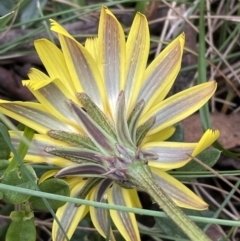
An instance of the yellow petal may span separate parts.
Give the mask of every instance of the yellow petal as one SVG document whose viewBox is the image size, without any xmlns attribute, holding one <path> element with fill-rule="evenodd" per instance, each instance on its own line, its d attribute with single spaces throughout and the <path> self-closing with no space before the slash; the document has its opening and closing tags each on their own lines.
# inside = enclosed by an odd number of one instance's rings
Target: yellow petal
<svg viewBox="0 0 240 241">
<path fill-rule="evenodd" d="M 169 91 L 181 67 L 181 63 L 185 39 L 185 35 L 182 34 L 169 44 L 158 56 L 149 66 L 146 70 L 144 75 L 143 82 L 144 83 L 141 90 L 139 94 L 138 101 L 144 99 L 146 103 L 145 109 L 143 111 L 143 115 L 163 100 Z"/>
<path fill-rule="evenodd" d="M 120 24 L 113 14 L 105 7 L 102 7 L 99 25 L 98 35 L 99 53 L 98 61 L 100 72 L 105 82 L 106 92 L 105 97 L 109 104 L 108 109 L 113 120 L 115 112 L 117 99 L 124 82 L 125 76 L 125 42 L 125 38 L 123 30 Z"/>
<path fill-rule="evenodd" d="M 195 156 L 207 148 L 213 143 L 214 143 L 219 136 L 219 131 L 207 130 L 202 137 L 198 143 L 192 143 L 170 142 L 157 142 L 147 143 L 142 146 L 142 150 L 144 150 L 156 153 L 158 156 L 158 160 L 149 160 L 149 166 L 167 170 L 179 168 L 183 166 L 192 159 L 190 156 Z"/>
<path fill-rule="evenodd" d="M 108 212 L 106 209 L 93 207 L 94 206 L 91 206 L 89 207 L 90 211 L 90 215 L 94 226 L 101 235 L 105 238 L 108 231 L 108 224 L 110 221 L 108 217 Z M 100 186 L 96 186 L 91 192 L 90 197 L 91 200 L 97 201 L 96 198 L 96 192 L 99 187 Z M 110 241 L 115 241 L 115 237 L 114 236 L 111 227 L 110 229 Z"/>
<path fill-rule="evenodd" d="M 44 173 L 40 178 L 38 182 L 38 184 L 42 183 L 42 182 L 51 177 L 55 177 L 53 176 L 60 170 L 57 169 L 55 170 L 51 170 Z"/>
<path fill-rule="evenodd" d="M 142 204 L 141 203 L 136 189 L 128 189 L 128 193 L 129 197 L 130 198 L 132 202 L 132 206 L 138 208 L 142 208 Z"/>
<path fill-rule="evenodd" d="M 171 127 L 168 127 L 156 133 L 152 134 L 147 133 L 147 134 L 143 140 L 141 144 L 142 147 L 145 143 L 153 142 L 156 142 L 163 141 L 167 139 L 173 135 L 176 129 L 174 126 L 169 126 Z"/>
<path fill-rule="evenodd" d="M 168 142 L 164 141 L 166 142 L 160 142 L 146 143 L 142 148 L 143 152 L 144 150 L 156 153 L 158 155 L 158 159 L 156 160 L 149 160 L 148 164 L 152 167 L 156 167 L 162 169 L 167 170 L 179 168 L 185 165 L 189 160 L 190 159 L 188 155 L 191 155 L 193 151 L 197 145 L 197 143 L 190 143 L 172 142 Z"/>
<path fill-rule="evenodd" d="M 41 71 L 37 69 L 33 68 L 31 68 L 28 74 L 29 79 L 32 80 L 47 80 L 47 79 L 51 80 L 52 79 Z"/>
<path fill-rule="evenodd" d="M 114 223 L 119 231 L 126 241 L 140 241 L 140 237 L 137 223 L 135 215 L 133 213 L 123 212 L 115 210 L 110 210 L 110 214 Z M 112 187 L 108 189 L 108 203 L 111 204 L 120 205 L 129 207 L 133 207 L 134 205 L 134 201 L 130 198 L 135 194 L 130 194 L 130 189 L 121 188 L 118 184 L 113 184 L 113 186 Z"/>
<path fill-rule="evenodd" d="M 31 154 L 27 154 L 24 158 L 25 162 L 29 163 L 40 164 L 46 164 L 48 165 L 62 167 L 62 168 L 68 166 L 76 164 L 72 162 L 64 158 L 63 158 L 56 156 L 48 157 L 50 156 L 45 156 L 45 154 L 43 154 L 40 156 Z"/>
<path fill-rule="evenodd" d="M 23 81 L 23 85 L 27 86 L 29 89 L 43 106 L 48 110 L 48 112 L 64 123 L 67 123 L 72 126 L 75 132 L 82 132 L 77 120 L 74 117 L 71 110 L 66 102 L 69 99 L 73 101 L 77 104 L 81 106 L 81 104 L 78 100 L 75 95 L 73 95 L 68 91 L 63 83 L 59 79 L 51 80 L 37 80 Z"/>
<path fill-rule="evenodd" d="M 57 218 L 58 218 L 62 225 L 69 239 L 71 239 L 72 236 L 78 224 L 85 216 L 88 212 L 89 211 L 89 207 L 84 205 L 82 205 L 78 207 L 73 203 L 66 203 L 66 204 L 58 209 L 56 213 Z M 78 197 L 79 193 L 84 185 L 86 181 L 83 180 L 78 177 L 76 178 L 72 178 L 69 184 L 71 189 L 71 193 L 70 196 L 73 197 Z M 52 240 L 55 241 L 64 241 L 66 240 L 63 234 L 56 221 L 54 219 L 52 230 Z"/>
<path fill-rule="evenodd" d="M 202 210 L 207 209 L 208 205 L 207 203 L 206 203 L 189 189 L 179 181 L 167 173 L 157 168 L 151 167 L 152 172 L 157 175 L 155 176 L 154 174 L 154 178 L 158 184 L 175 203 L 179 206 L 185 208 L 198 210 Z"/>
<path fill-rule="evenodd" d="M 103 111 L 105 105 L 102 100 L 104 100 L 105 89 L 103 83 L 102 77 L 98 69 L 97 64 L 89 52 L 79 43 L 62 27 L 57 23 L 51 19 L 51 30 L 56 32 L 59 34 L 59 38 L 61 46 L 66 63 L 67 67 L 76 90 L 76 92 L 85 92 L 98 106 Z"/>
<path fill-rule="evenodd" d="M 35 47 L 39 56 L 45 67 L 51 79 L 60 79 L 67 89 L 73 94 L 75 93 L 75 89 L 72 83 L 66 63 L 63 54 L 60 49 L 58 49 L 56 45 L 46 39 L 39 39 L 34 42 Z"/>
<path fill-rule="evenodd" d="M 54 127 L 54 129 L 59 130 L 71 131 L 75 131 L 75 129 L 69 125 L 65 123 L 62 122 L 52 115 L 48 113 L 44 107 L 40 104 L 31 102 L 25 102 L 17 101 L 13 102 L 2 100 L 0 100 L 0 111 L 4 114 L 16 120 L 35 130 L 40 133 L 46 133 L 46 132 Z"/>
<path fill-rule="evenodd" d="M 98 53 L 98 38 L 96 37 L 92 38 L 87 38 L 85 43 L 85 47 L 97 63 Z"/>
<path fill-rule="evenodd" d="M 26 162 L 35 163 L 45 163 L 49 165 L 54 165 L 60 167 L 64 167 L 69 166 L 74 164 L 76 164 L 64 158 L 56 156 L 54 156 L 45 152 L 45 148 L 49 146 L 54 146 L 58 147 L 69 146 L 69 145 L 65 143 L 51 138 L 46 135 L 38 134 L 34 134 L 34 136 L 32 140 L 27 153 L 24 158 L 25 163 Z M 9 131 L 11 141 L 15 148 L 17 148 L 21 140 L 22 132 L 18 132 L 18 133 L 11 131 Z"/>
<path fill-rule="evenodd" d="M 210 81 L 203 84 L 198 85 L 183 91 L 168 98 L 157 105 L 144 115 L 140 120 L 139 125 L 144 123 L 146 121 L 152 116 L 156 116 L 156 121 L 154 126 L 149 132 L 149 134 L 153 134 L 182 120 L 196 111 L 202 107 L 212 96 L 216 89 L 217 85 L 215 81 Z"/>
<path fill-rule="evenodd" d="M 137 13 L 135 17 L 132 25 L 130 30 L 126 45 L 126 81 L 124 84 L 125 95 L 126 99 L 127 113 L 129 114 L 136 102 L 140 89 L 142 85 L 143 78 L 143 74 L 145 70 L 148 58 L 149 53 L 150 41 L 148 24 L 147 20 L 145 16 L 139 13 Z"/>
<path fill-rule="evenodd" d="M 220 134 L 221 133 L 217 130 L 212 130 L 208 129 L 203 135 L 198 144 L 194 150 L 192 154 L 192 156 L 195 156 L 199 154 L 204 150 L 210 146 L 219 138 Z"/>
</svg>

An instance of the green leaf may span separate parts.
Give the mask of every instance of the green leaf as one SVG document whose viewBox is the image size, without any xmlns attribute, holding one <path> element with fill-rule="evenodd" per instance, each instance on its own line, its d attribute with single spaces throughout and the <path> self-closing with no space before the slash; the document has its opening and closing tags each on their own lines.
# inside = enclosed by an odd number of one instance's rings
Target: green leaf
<svg viewBox="0 0 240 241">
<path fill-rule="evenodd" d="M 0 15 L 2 16 L 7 14 L 12 11 L 12 10 L 14 6 L 14 2 L 13 0 L 10 0 L 6 1 L 0 1 Z"/>
<path fill-rule="evenodd" d="M 10 216 L 12 220 L 12 221 L 17 222 L 21 221 L 24 217 L 24 211 L 12 211 L 10 215 Z"/>
<path fill-rule="evenodd" d="M 1 178 L 3 174 L 8 166 L 10 162 L 7 160 L 0 160 L 0 176 Z"/>
<path fill-rule="evenodd" d="M 24 23 L 38 17 L 40 14 L 40 10 L 38 8 L 38 3 L 40 9 L 43 9 L 47 1 L 45 0 L 29 0 L 24 2 L 26 3 L 25 5 L 21 10 L 20 22 Z"/>
<path fill-rule="evenodd" d="M 213 148 L 209 149 L 207 149 L 203 151 L 203 152 L 198 155 L 197 154 L 197 158 L 210 167 L 212 167 L 216 163 L 219 158 L 221 153 L 222 152 L 217 149 Z M 176 171 L 183 171 L 187 172 L 196 171 L 204 171 L 206 170 L 202 165 L 197 163 L 196 161 L 192 160 L 190 162 L 181 168 L 180 168 Z"/>
<path fill-rule="evenodd" d="M 197 154 L 197 158 L 210 167 L 214 166 L 219 158 L 221 153 L 222 152 L 217 149 L 213 148 L 209 149 L 207 149 L 198 155 Z M 177 169 L 175 173 L 180 172 L 190 172 L 188 173 L 199 171 L 205 171 L 206 169 L 200 164 L 193 160 L 192 159 L 189 163 L 182 167 L 178 169 Z M 191 180 L 194 178 L 190 178 L 190 179 L 186 177 L 180 180 L 183 181 Z"/>
<path fill-rule="evenodd" d="M 70 196 L 70 189 L 67 182 L 63 181 L 65 180 L 58 179 L 54 178 L 56 179 L 49 179 L 39 184 L 39 189 L 43 192 L 51 193 L 52 194 L 56 194 L 64 196 Z M 29 200 L 31 204 L 34 209 L 44 210 L 48 210 L 42 199 L 43 198 L 32 196 Z M 49 203 L 53 210 L 55 210 L 64 205 L 65 203 L 66 202 L 51 199 L 47 199 Z"/>
<path fill-rule="evenodd" d="M 4 177 L 2 181 L 3 184 L 7 184 L 13 186 L 25 188 L 29 189 L 34 190 L 34 183 L 33 183 L 29 180 L 26 172 L 20 167 L 13 170 L 12 170 L 4 175 Z M 5 199 L 9 202 L 13 204 L 19 204 L 27 200 L 27 199 L 31 196 L 26 194 L 22 194 L 15 192 L 6 190 L 2 190 Z M 32 176 L 32 181 L 33 179 L 36 184 L 37 180 L 37 177 L 33 168 L 29 165 L 25 165 L 25 167 L 28 172 L 28 174 Z"/>
<path fill-rule="evenodd" d="M 33 218 L 25 218 L 25 215 L 26 213 L 22 211 L 15 211 L 11 213 L 11 215 L 12 221 L 8 229 L 6 236 L 6 241 L 23 241 L 21 240 L 28 241 L 35 241 L 36 239 L 36 230 Z M 29 216 L 28 212 L 27 215 Z"/>
<path fill-rule="evenodd" d="M 187 237 L 181 230 L 171 219 L 166 217 L 167 218 L 160 217 L 162 218 L 156 217 L 155 220 L 155 224 L 154 229 L 155 227 L 158 231 L 160 229 L 167 235 L 176 237 L 187 238 Z M 183 212 L 188 215 L 194 215 L 200 217 L 211 217 L 212 214 L 213 216 L 213 212 L 206 210 L 208 211 L 187 210 L 183 209 Z M 202 229 L 204 228 L 205 224 L 199 223 L 198 226 Z"/>
<path fill-rule="evenodd" d="M 1 134 L 3 133 L 0 133 L 0 159 L 8 159 L 10 155 L 10 149 L 5 140 L 3 135 Z M 9 137 L 9 135 L 6 127 L 1 123 L 0 124 L 1 132 L 3 131 L 6 132 L 8 137 Z"/>
<path fill-rule="evenodd" d="M 170 236 L 174 236 L 176 238 L 187 238 L 187 237 L 175 223 L 169 218 L 155 218 L 155 225 L 154 227 L 158 230 L 160 229 L 163 233 Z"/>
<path fill-rule="evenodd" d="M 173 135 L 167 140 L 165 141 L 180 142 L 184 142 L 184 129 L 182 125 L 183 124 L 178 123 L 180 124 L 175 125 L 176 130 L 175 131 Z"/>
</svg>

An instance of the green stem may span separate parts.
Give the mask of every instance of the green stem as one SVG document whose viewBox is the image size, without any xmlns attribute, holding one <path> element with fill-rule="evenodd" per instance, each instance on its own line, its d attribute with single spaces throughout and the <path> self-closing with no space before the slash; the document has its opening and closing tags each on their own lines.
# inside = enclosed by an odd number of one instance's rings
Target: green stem
<svg viewBox="0 0 240 241">
<path fill-rule="evenodd" d="M 203 241 L 212 241 L 186 214 L 185 215 L 182 211 L 168 196 L 164 191 L 155 181 L 152 176 L 150 168 L 146 165 L 142 163 L 138 162 L 132 164 L 128 171 L 128 177 L 139 187 L 144 190 L 147 190 L 147 192 L 158 204 L 164 211 L 191 240 L 196 241 L 194 240 Z"/>
</svg>

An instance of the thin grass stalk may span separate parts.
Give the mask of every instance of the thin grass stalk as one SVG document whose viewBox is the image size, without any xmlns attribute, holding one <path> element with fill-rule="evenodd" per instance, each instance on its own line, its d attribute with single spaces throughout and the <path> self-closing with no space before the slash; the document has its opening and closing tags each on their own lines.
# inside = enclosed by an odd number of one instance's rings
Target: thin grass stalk
<svg viewBox="0 0 240 241">
<path fill-rule="evenodd" d="M 199 6 L 200 11 L 199 22 L 199 44 L 198 63 L 198 84 L 206 82 L 207 79 L 206 66 L 205 51 L 206 53 L 205 38 L 205 21 L 204 17 L 205 9 L 205 0 L 201 0 Z M 200 110 L 200 116 L 202 125 L 204 130 L 211 128 L 211 121 L 210 117 L 208 104 L 205 104 Z"/>
</svg>

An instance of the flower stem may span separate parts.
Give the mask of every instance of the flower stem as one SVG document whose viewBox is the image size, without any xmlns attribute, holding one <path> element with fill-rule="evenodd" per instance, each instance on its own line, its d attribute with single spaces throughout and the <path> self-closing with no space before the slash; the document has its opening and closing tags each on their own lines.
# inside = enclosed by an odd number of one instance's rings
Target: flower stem
<svg viewBox="0 0 240 241">
<path fill-rule="evenodd" d="M 194 240 L 203 241 L 212 241 L 186 214 L 185 215 L 182 211 L 168 196 L 161 187 L 157 184 L 152 175 L 150 168 L 146 165 L 142 163 L 138 162 L 136 163 L 132 163 L 131 167 L 128 170 L 128 177 L 139 187 L 143 190 L 147 192 L 158 204 L 164 211 L 182 230 L 191 240 L 196 241 Z"/>
</svg>

